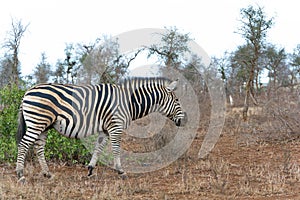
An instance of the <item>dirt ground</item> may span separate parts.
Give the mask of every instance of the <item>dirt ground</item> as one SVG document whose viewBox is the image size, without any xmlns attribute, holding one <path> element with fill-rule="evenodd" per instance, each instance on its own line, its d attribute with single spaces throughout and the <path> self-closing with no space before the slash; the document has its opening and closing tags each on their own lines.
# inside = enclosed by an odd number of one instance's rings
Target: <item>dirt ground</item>
<svg viewBox="0 0 300 200">
<path fill-rule="evenodd" d="M 216 199 L 300 199 L 300 137 L 295 137 L 274 141 L 259 139 L 253 135 L 230 128 L 232 121 L 227 120 L 221 137 L 213 150 L 205 160 L 199 160 L 197 156 L 204 137 L 205 129 L 200 128 L 198 134 L 187 152 L 179 159 L 163 169 L 153 172 L 138 174 L 129 174 L 126 180 L 121 180 L 114 171 L 104 166 L 97 166 L 95 170 L 95 176 L 87 178 L 87 168 L 81 165 L 69 166 L 49 162 L 51 172 L 55 175 L 51 180 L 40 176 L 38 163 L 26 163 L 26 185 L 18 184 L 14 169 L 15 166 L 3 165 L 0 169 L 0 199 L 97 199 Z"/>
</svg>

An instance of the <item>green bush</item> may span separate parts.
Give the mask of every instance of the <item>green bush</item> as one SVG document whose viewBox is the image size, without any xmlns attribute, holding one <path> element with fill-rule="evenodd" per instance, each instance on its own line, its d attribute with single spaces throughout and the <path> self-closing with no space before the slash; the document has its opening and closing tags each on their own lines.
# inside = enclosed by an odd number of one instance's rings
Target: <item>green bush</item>
<svg viewBox="0 0 300 200">
<path fill-rule="evenodd" d="M 18 114 L 19 106 L 25 91 L 20 89 L 15 86 L 8 86 L 0 89 L 0 106 L 2 107 L 0 110 L 0 163 L 16 163 L 17 152 L 16 135 L 18 123 Z M 47 160 L 56 161 L 66 162 L 70 164 L 75 163 L 85 163 L 89 161 L 90 157 L 89 151 L 82 145 L 80 140 L 72 139 L 63 136 L 59 134 L 53 129 L 48 131 L 48 137 L 46 145 L 45 154 Z"/>
<path fill-rule="evenodd" d="M 48 136 L 45 149 L 45 155 L 47 160 L 50 160 L 58 162 L 65 162 L 69 164 L 73 164 L 78 163 L 87 164 L 90 158 L 91 157 L 89 152 L 84 146 L 81 142 L 80 140 L 68 138 L 63 136 L 58 133 L 53 129 L 52 129 L 48 131 Z"/>
<path fill-rule="evenodd" d="M 19 105 L 24 94 L 24 91 L 20 90 L 15 86 L 6 86 L 0 90 L 0 106 L 1 104 L 0 116 L 0 163 L 7 162 L 15 162 L 17 153 L 16 137 L 17 125 L 17 118 Z"/>
</svg>

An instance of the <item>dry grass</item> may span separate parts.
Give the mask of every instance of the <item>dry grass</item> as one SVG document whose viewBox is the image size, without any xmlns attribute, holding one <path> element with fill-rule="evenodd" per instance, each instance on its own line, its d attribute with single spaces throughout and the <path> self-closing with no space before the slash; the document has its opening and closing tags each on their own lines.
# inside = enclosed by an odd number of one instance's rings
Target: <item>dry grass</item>
<svg viewBox="0 0 300 200">
<path fill-rule="evenodd" d="M 27 181 L 25 185 L 16 184 L 16 178 L 13 166 L 2 166 L 0 173 L 0 195 L 1 199 L 113 199 L 222 199 L 226 198 L 239 199 L 247 198 L 260 199 L 270 198 L 283 199 L 289 198 L 291 199 L 300 198 L 299 192 L 300 190 L 300 141 L 295 141 L 284 143 L 267 144 L 269 143 L 244 146 L 239 146 L 234 144 L 236 140 L 234 136 L 224 135 L 220 140 L 214 150 L 206 160 L 196 160 L 197 153 L 195 150 L 201 140 L 196 140 L 190 150 L 181 158 L 166 168 L 151 173 L 137 174 L 129 174 L 129 178 L 125 180 L 119 179 L 114 171 L 104 166 L 98 166 L 95 171 L 96 175 L 91 178 L 86 178 L 87 170 L 84 166 L 63 166 L 52 163 L 49 166 L 55 177 L 50 180 L 42 177 L 38 174 L 39 168 L 38 164 L 27 163 L 26 170 Z"/>
<path fill-rule="evenodd" d="M 270 140 L 270 134 L 265 127 L 271 126 L 271 120 L 262 115 L 256 113 L 248 122 L 242 123 L 235 114 L 228 115 L 222 136 L 208 158 L 204 160 L 198 160 L 197 156 L 209 122 L 209 118 L 203 118 L 197 135 L 192 145 L 184 155 L 169 166 L 154 172 L 138 174 L 129 174 L 126 180 L 120 179 L 114 171 L 104 166 L 97 166 L 94 177 L 87 178 L 87 169 L 83 166 L 76 165 L 72 166 L 64 166 L 54 163 L 50 163 L 50 169 L 55 176 L 51 180 L 39 176 L 39 167 L 37 163 L 27 163 L 25 172 L 27 179 L 26 185 L 18 185 L 14 170 L 14 166 L 4 165 L 0 167 L 0 199 L 53 199 L 57 200 L 64 199 L 188 199 L 300 199 L 300 139 L 284 132 L 285 136 L 275 140 Z M 140 147 L 142 151 L 147 150 Z M 272 113 L 269 109 L 268 113 Z"/>
</svg>

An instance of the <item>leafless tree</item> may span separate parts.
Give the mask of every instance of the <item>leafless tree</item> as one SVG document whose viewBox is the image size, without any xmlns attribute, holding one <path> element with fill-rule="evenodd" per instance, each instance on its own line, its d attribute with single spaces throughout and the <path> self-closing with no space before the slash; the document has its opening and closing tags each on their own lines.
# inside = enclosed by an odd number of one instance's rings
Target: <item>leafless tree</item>
<svg viewBox="0 0 300 200">
<path fill-rule="evenodd" d="M 170 28 L 166 28 L 166 33 L 162 34 L 160 43 L 151 45 L 152 46 L 148 47 L 149 52 L 148 56 L 157 55 L 158 57 L 163 63 L 166 67 L 172 67 L 176 69 L 178 69 L 179 68 L 184 57 L 184 54 L 190 52 L 189 46 L 188 45 L 191 40 L 190 36 L 187 32 L 187 34 L 183 34 L 179 32 L 179 31 L 176 27 L 172 27 Z"/>
<path fill-rule="evenodd" d="M 19 51 L 22 37 L 23 37 L 27 29 L 29 24 L 25 25 L 23 24 L 22 20 L 12 19 L 11 25 L 11 29 L 8 33 L 8 35 L 4 42 L 3 47 L 9 50 L 9 54 L 11 57 L 11 78 L 10 83 L 13 83 L 17 85 L 19 84 L 20 65 L 19 56 Z"/>
<path fill-rule="evenodd" d="M 245 60 L 244 62 L 247 67 L 249 73 L 247 78 L 246 85 L 246 91 L 244 103 L 243 117 L 245 121 L 247 119 L 247 115 L 249 104 L 249 98 L 250 96 L 254 104 L 257 104 L 254 94 L 254 85 L 256 82 L 256 88 L 258 88 L 258 82 L 259 70 L 258 66 L 259 59 L 263 49 L 267 31 L 270 29 L 273 24 L 273 18 L 267 18 L 267 17 L 264 11 L 261 7 L 256 8 L 252 6 L 248 6 L 247 8 L 241 8 L 241 25 L 237 33 L 241 34 L 245 38 L 247 43 L 252 50 L 252 56 L 250 60 Z"/>
<path fill-rule="evenodd" d="M 102 39 L 97 39 L 95 43 L 91 45 L 81 45 L 83 50 L 81 54 L 82 55 L 80 61 L 82 64 L 79 75 L 81 80 L 84 80 L 85 83 L 115 83 L 125 75 L 131 62 L 134 60 L 143 49 L 140 49 L 127 56 L 120 54 L 119 49 L 119 45 L 118 40 L 104 35 Z"/>
</svg>

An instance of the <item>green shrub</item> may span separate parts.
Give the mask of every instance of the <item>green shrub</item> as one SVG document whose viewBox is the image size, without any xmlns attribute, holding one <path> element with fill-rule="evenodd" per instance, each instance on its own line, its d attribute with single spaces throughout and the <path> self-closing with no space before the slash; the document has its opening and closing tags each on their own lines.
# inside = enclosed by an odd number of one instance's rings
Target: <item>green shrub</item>
<svg viewBox="0 0 300 200">
<path fill-rule="evenodd" d="M 0 90 L 0 103 L 1 107 L 0 114 L 0 163 L 7 162 L 16 162 L 17 148 L 16 141 L 17 121 L 18 109 L 22 98 L 24 94 L 24 91 L 19 89 L 15 86 L 6 86 Z"/>
<path fill-rule="evenodd" d="M 58 162 L 62 161 L 63 162 L 67 162 L 68 164 L 72 164 L 79 163 L 86 164 L 88 160 L 89 162 L 90 157 L 91 157 L 89 152 L 84 146 L 81 142 L 80 140 L 68 138 L 63 136 L 55 131 L 56 130 L 52 129 L 48 131 L 48 136 L 45 149 L 45 155 L 47 160 L 50 160 Z"/>
</svg>

